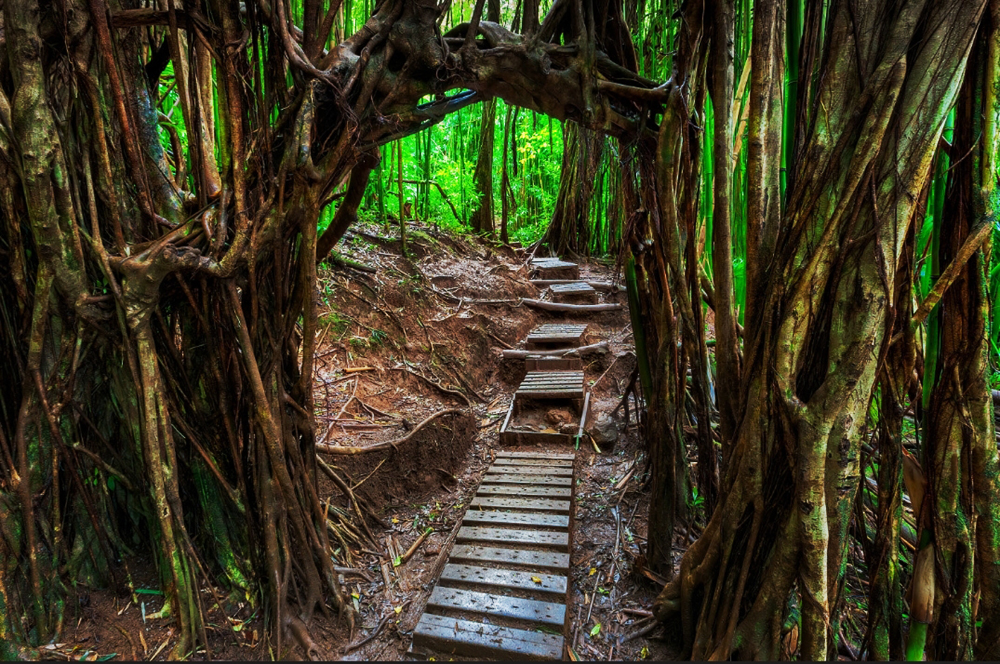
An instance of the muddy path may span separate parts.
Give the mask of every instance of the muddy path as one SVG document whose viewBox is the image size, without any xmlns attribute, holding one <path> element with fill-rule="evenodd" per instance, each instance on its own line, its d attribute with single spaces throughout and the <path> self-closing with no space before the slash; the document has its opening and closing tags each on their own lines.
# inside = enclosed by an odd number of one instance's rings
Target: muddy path
<svg viewBox="0 0 1000 664">
<path fill-rule="evenodd" d="M 520 306 L 520 298 L 539 298 L 543 292 L 530 283 L 524 253 L 472 239 L 414 227 L 407 237 L 411 256 L 403 258 L 396 240 L 381 235 L 381 229 L 358 227 L 344 241 L 343 257 L 366 267 L 324 266 L 321 271 L 319 341 L 316 354 L 316 417 L 319 457 L 346 479 L 368 512 L 362 533 L 341 488 L 320 473 L 320 497 L 331 514 L 334 562 L 360 616 L 353 634 L 336 614 L 315 616 L 309 632 L 322 659 L 404 660 L 449 535 L 462 517 L 483 474 L 500 448 L 499 431 L 515 388 L 524 375 L 524 360 L 503 359 L 502 350 L 523 347 L 522 340 L 536 324 L 565 321 L 567 316 Z M 645 618 L 660 585 L 642 571 L 648 501 L 644 485 L 648 471 L 634 416 L 634 405 L 629 399 L 629 422 L 620 407 L 611 430 L 605 421 L 601 445 L 585 437 L 575 461 L 578 481 L 570 596 L 571 648 L 582 659 L 666 659 L 672 655 Z M 135 592 L 121 599 L 104 590 L 81 588 L 63 633 L 63 642 L 39 653 L 43 658 L 67 660 L 116 654 L 115 659 L 164 659 L 172 649 L 171 619 L 157 615 L 163 605 L 152 561 L 136 557 L 126 562 Z M 264 642 L 259 598 L 235 595 L 219 587 L 202 590 L 210 652 L 198 651 L 191 659 L 304 659 L 305 653 L 289 638 L 280 653 Z M 608 347 L 584 356 L 584 370 L 592 398 L 588 429 L 619 406 L 636 362 L 626 309 L 587 316 L 587 342 L 608 341 Z M 581 279 L 616 283 L 613 265 L 593 262 L 581 264 Z M 605 301 L 626 301 L 617 291 L 601 295 Z M 347 454 L 343 449 L 377 447 L 377 451 Z"/>
</svg>

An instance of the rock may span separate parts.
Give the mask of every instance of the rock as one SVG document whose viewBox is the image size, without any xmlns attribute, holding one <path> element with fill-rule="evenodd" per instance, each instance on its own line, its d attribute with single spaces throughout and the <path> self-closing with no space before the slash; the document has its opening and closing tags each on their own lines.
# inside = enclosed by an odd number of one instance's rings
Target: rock
<svg viewBox="0 0 1000 664">
<path fill-rule="evenodd" d="M 547 412 L 545 416 L 547 422 L 552 425 L 556 426 L 573 421 L 573 415 L 566 409 L 552 409 Z"/>
<path fill-rule="evenodd" d="M 619 436 L 619 431 L 616 422 L 609 416 L 605 414 L 598 417 L 596 422 L 589 432 L 595 443 L 599 445 L 610 445 L 616 442 Z"/>
</svg>

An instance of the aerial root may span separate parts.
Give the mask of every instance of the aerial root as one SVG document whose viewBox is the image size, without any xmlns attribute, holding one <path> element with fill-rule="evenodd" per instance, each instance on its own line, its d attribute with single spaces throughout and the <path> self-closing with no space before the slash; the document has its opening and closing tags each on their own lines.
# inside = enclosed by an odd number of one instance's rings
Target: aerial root
<svg viewBox="0 0 1000 664">
<path fill-rule="evenodd" d="M 319 648 L 310 635 L 307 626 L 297 616 L 291 615 L 286 620 L 286 624 L 295 639 L 305 652 L 309 661 L 319 661 L 323 659 Z"/>
</svg>

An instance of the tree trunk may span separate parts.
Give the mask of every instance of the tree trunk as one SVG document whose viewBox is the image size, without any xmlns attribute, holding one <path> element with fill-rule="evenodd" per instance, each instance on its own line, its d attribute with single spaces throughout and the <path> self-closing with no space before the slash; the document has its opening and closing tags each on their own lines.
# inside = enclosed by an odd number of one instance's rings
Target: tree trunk
<svg viewBox="0 0 1000 664">
<path fill-rule="evenodd" d="M 483 103 L 478 142 L 478 150 L 476 163 L 473 176 L 476 194 L 478 198 L 470 218 L 470 224 L 474 232 L 492 234 L 494 230 L 493 179 L 493 153 L 497 103 L 494 98 Z"/>
<path fill-rule="evenodd" d="M 932 386 L 923 459 L 928 485 L 927 500 L 933 501 L 930 524 L 938 578 L 928 654 L 935 659 L 995 658 L 1000 652 L 1000 515 L 1000 479 L 989 376 L 987 332 L 989 320 L 987 262 L 988 244 L 970 257 L 961 251 L 985 223 L 990 236 L 997 217 L 996 124 L 995 87 L 1000 77 L 998 5 L 995 1 L 983 22 L 956 109 L 953 155 L 969 155 L 951 166 L 941 228 L 941 265 L 965 262 L 940 301 L 938 322 L 940 342 L 936 375 L 930 377 Z M 976 618 L 984 620 L 977 630 Z"/>
<path fill-rule="evenodd" d="M 759 270 L 750 285 L 759 308 L 748 319 L 741 416 L 722 498 L 703 534 L 684 556 L 680 573 L 658 599 L 657 615 L 664 619 L 679 610 L 686 644 L 693 657 L 777 658 L 782 621 L 793 586 L 801 598 L 801 659 L 827 659 L 837 641 L 829 631 L 841 581 L 850 516 L 856 493 L 860 440 L 875 380 L 903 242 L 930 176 L 931 159 L 962 77 L 984 2 L 916 3 L 902 8 L 877 2 L 852 9 L 839 4 L 827 19 L 827 50 L 817 71 L 803 71 L 802 81 L 817 81 L 816 100 L 796 132 L 808 132 L 802 157 L 792 165 L 796 173 L 784 213 L 771 219 L 777 201 L 761 190 L 757 205 L 758 259 L 762 245 L 776 248 L 768 271 Z M 782 38 L 766 18 L 781 15 L 779 2 L 758 1 L 754 21 L 766 42 L 755 44 L 754 90 L 767 89 L 768 57 L 757 57 L 756 50 L 779 52 Z M 765 162 L 781 155 L 751 130 L 751 147 L 756 142 Z"/>
<path fill-rule="evenodd" d="M 603 136 L 579 127 L 574 123 L 568 123 L 564 126 L 562 167 L 559 188 L 551 221 L 541 242 L 553 256 L 582 255 L 587 253 L 590 237 L 590 218 L 591 204 L 604 140 Z"/>
</svg>

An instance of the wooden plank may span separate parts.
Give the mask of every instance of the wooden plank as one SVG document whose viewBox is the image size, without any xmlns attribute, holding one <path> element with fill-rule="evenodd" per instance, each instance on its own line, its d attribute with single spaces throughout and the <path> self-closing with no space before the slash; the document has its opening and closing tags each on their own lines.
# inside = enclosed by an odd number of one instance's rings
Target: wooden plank
<svg viewBox="0 0 1000 664">
<path fill-rule="evenodd" d="M 556 375 L 546 376 L 545 374 L 550 372 L 532 372 L 531 376 L 524 378 L 518 388 L 535 385 L 551 385 L 582 386 L 585 378 L 581 375 L 576 376 Z"/>
<path fill-rule="evenodd" d="M 569 527 L 569 517 L 565 515 L 539 514 L 516 512 L 484 511 L 474 510 L 467 510 L 462 520 L 462 524 L 489 524 L 526 526 L 565 529 Z"/>
<path fill-rule="evenodd" d="M 573 460 L 535 459 L 516 459 L 500 457 L 494 461 L 494 465 L 517 466 L 537 466 L 560 467 L 573 467 Z"/>
<path fill-rule="evenodd" d="M 582 359 L 577 357 L 565 358 L 538 357 L 525 359 L 525 368 L 529 371 L 540 371 L 570 369 L 582 369 L 583 366 Z"/>
<path fill-rule="evenodd" d="M 433 607 L 478 613 L 534 622 L 561 627 L 565 624 L 566 608 L 563 604 L 495 595 L 488 593 L 436 586 L 427 605 Z"/>
<path fill-rule="evenodd" d="M 529 333 L 529 338 L 538 339 L 544 339 L 576 338 L 585 334 L 585 328 L 579 327 L 574 328 L 555 329 L 541 330 L 537 330 Z"/>
<path fill-rule="evenodd" d="M 586 426 L 586 422 L 588 415 L 589 408 L 591 396 L 591 392 L 587 392 L 583 407 L 583 411 L 581 417 L 579 428 L 577 436 L 582 438 Z"/>
<path fill-rule="evenodd" d="M 524 431 L 516 429 L 512 429 L 504 432 L 501 436 L 501 443 L 510 446 L 528 445 L 533 444 L 559 445 L 565 447 L 572 445 L 573 441 L 573 436 L 566 434 L 537 432 L 528 430 Z"/>
<path fill-rule="evenodd" d="M 583 377 L 583 371 L 573 370 L 568 371 L 535 372 L 530 372 L 526 374 L 526 378 L 530 377 L 543 378 L 541 377 L 551 378 L 555 377 L 570 378 Z"/>
<path fill-rule="evenodd" d="M 521 387 L 532 385 L 561 385 L 574 386 L 578 385 L 582 386 L 584 379 L 582 370 L 575 375 L 560 375 L 553 372 L 533 372 L 527 376 L 522 380 Z"/>
<path fill-rule="evenodd" d="M 459 564 L 448 564 L 440 577 L 443 581 L 481 585 L 493 588 L 498 588 L 550 595 L 561 595 L 565 598 L 567 587 L 567 576 L 554 575 L 537 572 L 525 572 Z"/>
<path fill-rule="evenodd" d="M 502 438 L 507 429 L 511 419 L 514 411 L 515 401 L 516 400 L 512 399 L 505 419 L 501 427 L 500 432 Z"/>
<path fill-rule="evenodd" d="M 517 391 L 515 394 L 520 397 L 542 400 L 569 399 L 579 399 L 583 398 L 583 393 L 582 388 L 579 390 L 564 390 L 556 391 L 534 390 Z"/>
<path fill-rule="evenodd" d="M 533 276 L 543 279 L 551 279 L 562 278 L 578 280 L 580 275 L 579 266 L 571 263 L 567 264 L 546 263 L 533 266 Z"/>
<path fill-rule="evenodd" d="M 570 262 L 555 258 L 543 258 L 532 259 L 531 264 L 536 267 L 553 268 L 567 268 L 578 267 L 577 263 Z"/>
<path fill-rule="evenodd" d="M 515 466 L 493 465 L 488 471 L 488 473 L 495 474 L 514 474 L 537 475 L 547 475 L 555 477 L 565 476 L 570 478 L 573 474 L 573 467 L 553 467 Z"/>
<path fill-rule="evenodd" d="M 460 544 L 454 546 L 449 561 L 468 561 L 474 563 L 486 562 L 525 566 L 534 569 L 543 570 L 567 571 L 570 567 L 570 554 L 562 553 Z"/>
<path fill-rule="evenodd" d="M 561 341 L 570 343 L 574 342 L 578 344 L 585 333 L 588 325 L 569 325 L 561 326 L 543 325 L 531 331 L 525 339 L 530 344 L 534 342 L 544 342 L 548 343 Z"/>
<path fill-rule="evenodd" d="M 576 458 L 576 454 L 568 453 L 538 452 L 532 451 L 528 452 L 518 451 L 505 451 L 497 451 L 497 458 L 542 459 L 573 460 Z"/>
<path fill-rule="evenodd" d="M 567 283 L 560 283 L 552 284 L 550 287 L 553 292 L 596 292 L 595 289 L 586 282 L 579 281 L 573 282 L 572 281 Z"/>
<path fill-rule="evenodd" d="M 519 529 L 510 529 L 467 526 L 461 526 L 456 541 L 460 543 L 469 543 L 474 542 L 513 545 L 522 545 L 550 547 L 563 552 L 568 552 L 569 540 L 569 532 L 555 532 Z"/>
<path fill-rule="evenodd" d="M 499 659 L 522 659 L 534 661 L 557 660 L 562 659 L 564 636 L 480 623 L 424 613 L 413 632 L 413 646 L 435 650 L 445 653 L 474 658 L 491 657 Z"/>
<path fill-rule="evenodd" d="M 480 486 L 477 490 L 477 495 L 482 496 L 514 496 L 535 497 L 558 498 L 570 498 L 572 493 L 572 488 L 528 486 L 492 485 Z"/>
<path fill-rule="evenodd" d="M 481 481 L 485 484 L 527 484 L 543 486 L 572 486 L 572 477 L 554 477 L 546 475 L 500 474 L 493 475 L 488 473 Z"/>
</svg>

